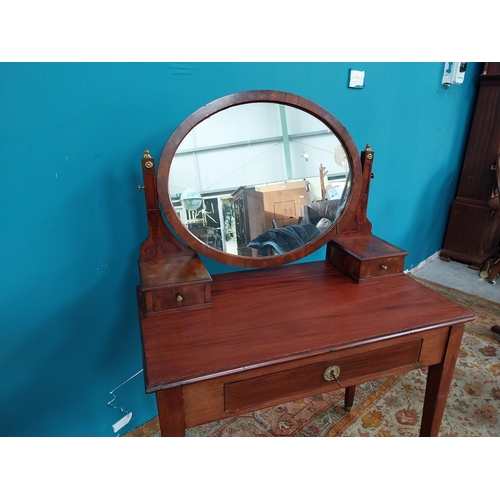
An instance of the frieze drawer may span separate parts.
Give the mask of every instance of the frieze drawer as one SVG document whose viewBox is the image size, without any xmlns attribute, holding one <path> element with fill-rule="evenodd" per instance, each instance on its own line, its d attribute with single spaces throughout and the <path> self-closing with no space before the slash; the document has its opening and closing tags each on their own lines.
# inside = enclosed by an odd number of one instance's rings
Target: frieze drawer
<svg viewBox="0 0 500 500">
<path fill-rule="evenodd" d="M 421 339 L 397 345 L 357 354 L 342 356 L 338 353 L 330 359 L 320 362 L 263 376 L 225 384 L 224 389 L 225 411 L 235 411 L 264 404 L 268 401 L 285 398 L 292 399 L 295 393 L 298 396 L 308 392 L 325 392 L 354 385 L 357 379 L 379 373 L 381 378 L 388 371 L 398 368 L 407 367 L 418 363 L 422 344 Z"/>
</svg>

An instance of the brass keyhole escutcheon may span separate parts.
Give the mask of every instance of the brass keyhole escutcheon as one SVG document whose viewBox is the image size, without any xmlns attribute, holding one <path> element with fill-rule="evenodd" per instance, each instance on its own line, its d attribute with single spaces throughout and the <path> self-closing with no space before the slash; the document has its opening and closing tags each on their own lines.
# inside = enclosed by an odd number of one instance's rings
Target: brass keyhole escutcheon
<svg viewBox="0 0 500 500">
<path fill-rule="evenodd" d="M 336 365 L 332 365 L 327 368 L 326 369 L 323 374 L 323 376 L 324 380 L 328 382 L 335 380 L 339 386 L 341 385 L 338 379 L 338 377 L 340 374 L 340 367 Z"/>
</svg>

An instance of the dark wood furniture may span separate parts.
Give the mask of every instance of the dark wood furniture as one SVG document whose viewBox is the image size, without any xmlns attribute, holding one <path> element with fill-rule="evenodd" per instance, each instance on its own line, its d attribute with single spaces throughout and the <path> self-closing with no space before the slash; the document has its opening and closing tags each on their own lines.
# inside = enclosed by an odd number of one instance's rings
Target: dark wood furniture
<svg viewBox="0 0 500 500">
<path fill-rule="evenodd" d="M 275 189 L 267 190 L 262 193 L 265 213 L 266 229 L 270 229 L 274 227 L 283 227 L 289 225 L 298 223 L 301 212 L 301 208 L 307 201 L 306 182 L 296 182 L 291 185 L 297 187 L 290 187 L 290 185 L 286 185 L 282 188 L 275 187 Z"/>
<path fill-rule="evenodd" d="M 237 247 L 238 255 L 246 256 L 250 257 L 257 256 L 258 251 L 247 246 L 253 238 L 264 232 L 265 226 L 263 222 L 264 214 L 264 209 L 263 194 L 252 188 L 241 187 L 232 194 L 234 206 L 236 233 Z M 257 213 L 263 214 L 261 216 L 255 217 Z"/>
<path fill-rule="evenodd" d="M 495 165 L 500 152 L 500 63 L 486 63 L 484 72 L 479 78 L 479 90 L 456 198 L 452 205 L 442 251 L 439 258 L 447 261 L 451 259 L 466 263 L 473 269 L 479 269 L 484 262 L 499 251 L 500 227 L 500 210 L 492 198 L 498 197 L 498 186 Z"/>
<path fill-rule="evenodd" d="M 473 319 L 471 314 L 403 274 L 359 285 L 326 261 L 292 266 L 213 276 L 212 291 L 213 307 L 192 313 L 142 316 L 147 392 L 156 392 L 162 435 L 183 435 L 185 428 L 328 391 L 351 387 L 367 381 L 425 366 L 430 366 L 420 435 L 437 435 L 444 409 L 462 336 L 464 322 Z M 324 373 L 331 366 L 338 366 L 337 380 L 325 380 Z"/>
<path fill-rule="evenodd" d="M 149 236 L 142 246 L 140 261 L 141 285 L 137 287 L 141 326 L 146 392 L 156 394 L 162 436 L 183 436 L 186 428 L 281 403 L 337 389 L 345 389 L 345 406 L 349 409 L 353 404 L 356 384 L 421 367 L 429 367 L 420 435 L 436 436 L 439 431 L 465 323 L 475 318 L 472 314 L 402 273 L 406 252 L 370 234 L 371 225 L 366 216 L 373 152 L 369 147 L 359 156 L 349 135 L 331 114 L 309 101 L 289 94 L 274 92 L 251 92 L 230 96 L 205 107 L 201 117 L 227 107 L 257 100 L 283 103 L 299 107 L 321 118 L 340 138 L 350 158 L 352 185 L 344 211 L 331 227 L 315 241 L 296 251 L 277 256 L 256 258 L 222 254 L 203 244 L 186 230 L 177 218 L 168 197 L 168 173 L 177 143 L 198 122 L 196 113 L 175 132 L 164 148 L 156 179 L 154 161 L 147 153 L 143 159 Z M 256 269 L 209 276 L 194 249 L 226 263 L 245 265 Z M 300 258 L 328 242 L 326 261 L 281 266 Z M 183 245 L 163 223 L 158 207 L 158 192 L 168 221 L 192 248 Z"/>
</svg>

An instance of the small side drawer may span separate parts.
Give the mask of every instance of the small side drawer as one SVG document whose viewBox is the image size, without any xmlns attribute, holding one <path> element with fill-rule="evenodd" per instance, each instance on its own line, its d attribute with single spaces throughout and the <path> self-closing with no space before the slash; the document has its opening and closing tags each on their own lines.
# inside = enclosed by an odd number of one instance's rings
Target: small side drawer
<svg viewBox="0 0 500 500">
<path fill-rule="evenodd" d="M 168 286 L 155 289 L 145 290 L 143 293 L 146 313 L 162 312 L 170 310 L 175 310 L 198 306 L 207 306 L 211 305 L 210 298 L 210 284 L 202 284 L 180 285 Z"/>
<path fill-rule="evenodd" d="M 404 270 L 404 257 L 385 257 L 378 259 L 362 262 L 360 268 L 360 273 L 359 280 L 375 277 L 392 275 L 402 273 Z"/>
<path fill-rule="evenodd" d="M 363 236 L 346 237 L 330 241 L 327 246 L 327 260 L 346 274 L 356 281 L 359 282 L 373 278 L 396 275 L 403 272 L 405 259 L 407 252 L 371 234 Z"/>
<path fill-rule="evenodd" d="M 331 359 L 263 376 L 225 384 L 224 389 L 224 405 L 226 411 L 235 411 L 255 406 L 266 404 L 271 401 L 283 399 L 292 400 L 295 395 L 324 392 L 354 385 L 356 380 L 366 376 L 375 375 L 384 376 L 384 372 L 413 365 L 418 363 L 422 344 L 421 339 L 397 345 L 378 349 L 372 351 L 344 356 L 340 353 L 332 355 Z M 324 375 L 325 369 L 335 364 L 340 370 L 337 377 L 338 382 L 325 380 Z"/>
</svg>

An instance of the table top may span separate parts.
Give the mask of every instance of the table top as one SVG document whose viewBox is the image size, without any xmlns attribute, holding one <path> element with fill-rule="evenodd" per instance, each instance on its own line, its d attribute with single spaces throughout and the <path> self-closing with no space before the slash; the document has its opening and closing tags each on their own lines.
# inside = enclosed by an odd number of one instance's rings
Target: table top
<svg viewBox="0 0 500 500">
<path fill-rule="evenodd" d="M 404 274 L 356 283 L 326 261 L 320 261 L 265 269 L 244 271 L 213 276 L 211 308 L 182 310 L 145 315 L 141 311 L 141 327 L 147 391 L 152 392 L 158 389 L 291 360 L 306 356 L 330 352 L 429 329 L 472 321 L 476 317 L 470 312 Z"/>
</svg>

